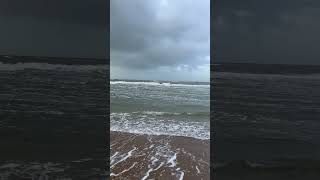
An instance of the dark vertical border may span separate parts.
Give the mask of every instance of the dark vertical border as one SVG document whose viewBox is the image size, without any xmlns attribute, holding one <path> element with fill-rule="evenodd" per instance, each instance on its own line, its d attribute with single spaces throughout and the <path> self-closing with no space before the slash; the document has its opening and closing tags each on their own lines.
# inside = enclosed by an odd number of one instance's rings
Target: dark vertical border
<svg viewBox="0 0 320 180">
<path fill-rule="evenodd" d="M 38 63 L 42 65 L 29 65 L 24 69 L 15 71 L 0 70 L 1 76 L 0 82 L 7 87 L 1 88 L 0 115 L 1 123 L 5 120 L 6 126 L 0 128 L 0 166 L 13 162 L 21 163 L 17 169 L 8 167 L 9 173 L 2 169 L 0 176 L 6 179 L 30 179 L 30 176 L 41 179 L 45 176 L 50 179 L 59 178 L 49 172 L 41 173 L 41 178 L 33 174 L 38 175 L 38 169 L 29 166 L 39 166 L 32 163 L 38 163 L 40 167 L 44 164 L 63 164 L 63 173 L 59 172 L 59 176 L 70 176 L 64 178 L 81 179 L 91 179 L 90 170 L 96 176 L 106 176 L 106 158 L 107 160 L 107 169 L 109 165 L 109 151 L 110 147 L 109 134 L 110 123 L 109 98 L 110 91 L 109 87 L 110 75 L 109 69 L 110 61 L 109 39 L 110 35 L 110 1 L 104 0 L 98 0 L 99 6 L 92 6 L 84 4 L 91 1 L 84 1 L 83 6 L 88 7 L 86 11 L 80 11 L 84 18 L 91 11 L 99 10 L 99 31 L 97 44 L 99 51 L 99 57 L 81 57 L 81 55 L 74 55 L 74 57 L 64 57 L 60 54 L 48 53 L 47 56 L 30 52 L 22 54 L 13 52 L 9 54 L 0 54 L 0 65 L 5 64 L 15 68 L 15 64 L 21 65 L 31 63 Z M 43 65 L 65 65 L 64 67 L 84 65 L 94 65 L 108 67 L 102 72 L 87 73 L 83 75 L 77 71 L 57 71 L 50 69 L 38 69 Z M 30 17 L 40 18 L 44 12 L 49 9 L 53 12 L 58 12 L 48 19 L 64 16 L 59 13 L 59 9 L 64 9 L 68 16 L 75 6 L 66 6 L 65 1 L 49 1 L 53 4 L 58 3 L 55 7 L 48 6 L 37 13 L 32 13 L 31 6 L 25 7 L 26 12 L 31 12 Z M 23 6 L 17 2 L 5 3 L 13 9 L 7 8 L 10 16 L 21 16 L 14 10 Z M 27 36 L 37 37 L 35 32 L 24 34 L 24 29 L 17 29 L 18 32 Z M 36 30 L 34 25 L 19 21 L 24 26 Z M 67 31 L 58 22 L 56 28 L 62 31 Z M 63 17 L 69 20 L 78 15 L 72 14 L 67 17 Z M 31 175 L 25 172 L 26 168 L 33 171 Z M 71 40 L 66 38 L 62 42 L 67 44 Z M 54 51 L 52 47 L 47 47 L 46 51 Z M 84 166 L 79 163 L 91 161 Z M 87 51 L 79 48 L 76 52 Z M 81 34 L 81 36 L 89 36 L 92 34 Z M 7 34 L 10 39 L 14 35 Z M 50 33 L 43 32 L 47 37 Z M 104 29 L 100 32 L 101 24 Z M 94 101 L 89 104 L 92 97 Z M 78 163 L 83 167 L 79 169 Z M 79 23 L 71 21 L 67 23 Z M 106 133 L 107 135 L 107 147 L 106 144 Z M 34 0 L 32 3 L 38 4 Z M 98 96 L 94 98 L 92 94 Z"/>
<path fill-rule="evenodd" d="M 214 42 L 214 38 L 215 34 L 214 29 L 215 9 L 216 5 L 216 0 L 212 0 L 211 2 L 210 0 L 210 175 L 211 179 L 214 178 L 215 178 L 214 169 L 214 155 L 215 157 L 214 150 L 214 145 L 215 147 L 214 141 L 215 137 L 214 124 L 213 113 L 214 115 L 214 95 L 213 72 L 213 65 L 215 57 L 213 56 L 215 55 L 214 50 L 215 47 Z"/>
<path fill-rule="evenodd" d="M 106 146 L 106 154 L 107 164 L 106 168 L 107 172 L 107 176 L 110 178 L 110 136 L 110 0 L 107 0 L 106 14 L 107 18 L 106 17 L 107 23 L 106 22 L 107 29 L 107 34 L 106 38 L 107 47 L 106 51 L 107 53 L 106 57 L 108 69 L 106 82 L 107 88 L 107 97 L 106 102 L 107 100 L 106 117 L 107 117 L 106 121 Z"/>
</svg>

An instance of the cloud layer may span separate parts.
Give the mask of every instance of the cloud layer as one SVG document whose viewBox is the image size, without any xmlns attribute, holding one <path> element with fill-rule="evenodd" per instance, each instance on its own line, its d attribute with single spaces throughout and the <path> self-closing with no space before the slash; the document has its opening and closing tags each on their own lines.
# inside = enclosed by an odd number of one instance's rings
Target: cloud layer
<svg viewBox="0 0 320 180">
<path fill-rule="evenodd" d="M 0 54 L 26 55 L 35 56 L 76 57 L 101 58 L 105 58 L 109 56 L 108 51 L 108 28 L 109 14 L 108 1 L 104 0 L 45 0 L 30 0 L 26 1 L 14 0 L 4 0 L 0 2 Z"/>
<path fill-rule="evenodd" d="M 182 73 L 202 71 L 205 66 L 209 68 L 210 58 L 210 0 L 183 0 L 161 0 L 157 1 L 139 0 L 132 1 L 130 0 L 111 0 L 110 28 L 111 62 L 111 70 L 114 69 L 113 73 L 117 74 L 125 69 L 130 71 L 140 72 L 152 70 L 160 75 L 164 72 L 177 74 L 178 72 Z"/>
<path fill-rule="evenodd" d="M 265 1 L 259 1 L 245 0 L 241 1 L 233 0 L 225 0 L 223 1 L 216 1 L 213 5 L 214 9 L 213 16 L 213 28 L 214 32 L 213 39 L 216 55 L 216 61 L 248 62 L 261 63 L 301 64 L 320 64 L 320 52 L 317 48 L 320 42 L 320 37 L 318 33 L 320 29 L 320 24 L 318 20 L 320 17 L 320 2 L 315 0 L 287 0 L 279 1 L 275 0 Z"/>
</svg>

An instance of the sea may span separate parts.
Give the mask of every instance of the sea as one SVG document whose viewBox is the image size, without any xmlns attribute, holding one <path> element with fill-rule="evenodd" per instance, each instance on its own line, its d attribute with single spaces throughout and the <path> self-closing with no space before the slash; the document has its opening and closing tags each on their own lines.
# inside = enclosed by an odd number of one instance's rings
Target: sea
<svg viewBox="0 0 320 180">
<path fill-rule="evenodd" d="M 107 93 L 104 93 L 108 87 L 108 83 L 106 83 L 108 68 L 104 65 L 70 65 L 39 63 L 18 63 L 14 64 L 4 63 L 0 63 L 0 175 L 0 180 L 13 179 L 31 179 L 35 180 L 52 179 L 107 179 L 109 175 L 106 165 L 106 156 L 107 152 L 105 145 L 107 135 L 106 130 L 108 118 L 107 115 L 108 110 Z"/>
<path fill-rule="evenodd" d="M 224 64 L 214 64 L 211 68 L 211 102 L 212 114 L 211 118 L 213 134 L 212 132 L 211 146 L 214 150 L 213 157 L 213 166 L 219 173 L 219 169 L 228 169 L 229 174 L 232 170 L 244 168 L 247 169 L 294 169 L 297 171 L 308 168 L 304 172 L 314 172 L 319 170 L 320 158 L 320 66 L 288 65 L 239 64 L 226 63 Z"/>
<path fill-rule="evenodd" d="M 110 99 L 111 103 L 110 110 L 111 114 L 110 123 L 111 131 L 125 132 L 132 133 L 154 135 L 161 135 L 180 136 L 191 137 L 201 139 L 210 139 L 210 86 L 209 82 L 181 82 L 159 81 L 125 80 L 112 80 L 110 83 Z"/>
</svg>

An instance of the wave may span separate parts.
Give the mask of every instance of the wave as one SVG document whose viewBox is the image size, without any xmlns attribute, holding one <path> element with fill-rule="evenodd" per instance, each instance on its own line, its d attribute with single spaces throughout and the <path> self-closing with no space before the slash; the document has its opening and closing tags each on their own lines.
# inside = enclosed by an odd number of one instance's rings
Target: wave
<svg viewBox="0 0 320 180">
<path fill-rule="evenodd" d="M 150 111 L 138 111 L 136 112 L 131 112 L 134 114 L 142 114 L 147 115 L 164 116 L 209 116 L 210 114 L 210 112 L 166 112 Z"/>
<path fill-rule="evenodd" d="M 278 74 L 256 73 L 251 73 L 243 72 L 245 73 L 233 72 L 215 72 L 214 76 L 212 77 L 217 78 L 235 78 L 239 79 L 240 78 L 254 79 L 269 78 L 267 79 L 274 78 L 280 78 L 297 79 L 319 79 L 320 77 L 320 73 L 299 74 Z M 214 81 L 213 79 L 212 83 Z"/>
<path fill-rule="evenodd" d="M 141 111 L 143 112 L 119 113 L 111 113 L 110 117 L 111 119 L 110 126 L 111 124 L 111 131 L 125 132 L 138 134 L 161 135 L 181 136 L 197 138 L 198 139 L 210 139 L 210 123 L 208 117 L 208 121 L 197 121 L 191 120 L 187 117 L 197 115 L 197 113 L 188 115 L 187 113 L 183 114 L 184 113 L 157 112 L 149 111 Z M 175 117 L 183 115 L 181 118 Z"/>
<path fill-rule="evenodd" d="M 203 87 L 207 87 L 211 86 L 209 84 L 199 83 L 182 83 L 164 82 L 146 81 L 110 81 L 110 84 L 113 85 L 118 84 L 135 85 L 140 85 L 157 86 L 187 86 L 187 87 L 189 86 L 194 87 L 192 86 Z"/>
</svg>

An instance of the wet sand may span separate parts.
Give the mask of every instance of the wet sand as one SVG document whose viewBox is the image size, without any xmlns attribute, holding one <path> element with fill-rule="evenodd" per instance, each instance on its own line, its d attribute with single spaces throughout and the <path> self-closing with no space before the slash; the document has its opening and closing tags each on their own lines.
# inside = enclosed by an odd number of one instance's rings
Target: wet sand
<svg viewBox="0 0 320 180">
<path fill-rule="evenodd" d="M 116 180 L 125 179 L 129 179 L 133 180 L 137 179 L 142 180 L 150 179 L 165 180 L 192 180 L 196 179 L 201 180 L 209 180 L 210 176 L 209 161 L 210 157 L 209 140 L 202 140 L 188 137 L 184 137 L 160 135 L 159 136 L 151 135 L 134 134 L 119 132 L 111 132 L 110 161 L 111 179 Z"/>
</svg>

